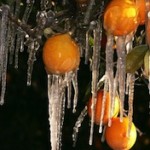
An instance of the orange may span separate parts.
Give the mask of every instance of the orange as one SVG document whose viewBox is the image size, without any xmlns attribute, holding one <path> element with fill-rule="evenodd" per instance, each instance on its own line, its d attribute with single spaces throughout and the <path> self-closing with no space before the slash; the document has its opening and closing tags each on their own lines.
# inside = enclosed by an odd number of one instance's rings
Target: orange
<svg viewBox="0 0 150 150">
<path fill-rule="evenodd" d="M 135 3 L 134 1 L 128 0 L 112 0 L 108 5 L 104 13 L 104 27 L 106 31 L 110 34 L 112 34 L 116 36 L 120 36 L 129 34 L 130 32 L 135 31 L 139 24 L 139 12 L 138 8 Z"/>
<path fill-rule="evenodd" d="M 47 73 L 59 74 L 63 74 L 67 72 L 75 70 L 79 65 L 80 61 L 80 55 L 79 48 L 75 41 L 71 38 L 69 34 L 65 33 L 66 34 L 58 34 L 53 36 L 48 39 L 47 40 L 44 45 L 43 50 L 43 62 L 44 62 Z"/>
<path fill-rule="evenodd" d="M 141 25 L 145 24 L 146 12 L 146 1 L 144 0 L 135 0 L 136 2 L 136 4 L 139 10 L 140 26 Z"/>
<path fill-rule="evenodd" d="M 116 117 L 118 118 L 112 118 L 112 123 L 110 127 L 107 126 L 105 132 L 105 138 L 108 145 L 114 150 L 128 150 L 135 144 L 137 136 L 136 128 L 133 122 L 132 122 L 129 136 L 128 133 L 129 121 L 128 117 L 123 117 L 123 121 L 121 122 L 120 123 L 120 118 Z"/>
<path fill-rule="evenodd" d="M 98 91 L 97 96 L 97 100 L 95 110 L 95 114 L 94 123 L 98 125 L 100 124 L 100 119 L 102 110 L 102 106 L 103 94 L 104 93 L 103 90 L 99 90 L 101 91 Z M 104 109 L 103 124 L 109 123 L 108 122 L 109 117 L 110 105 L 110 99 L 109 92 L 107 92 L 106 95 L 105 107 Z M 119 111 L 119 98 L 117 97 L 115 97 L 114 109 L 113 116 L 111 117 L 116 117 L 118 115 Z M 89 99 L 91 100 L 89 100 L 87 106 L 88 110 L 88 114 L 90 118 L 91 116 L 91 112 L 92 98 Z"/>
</svg>

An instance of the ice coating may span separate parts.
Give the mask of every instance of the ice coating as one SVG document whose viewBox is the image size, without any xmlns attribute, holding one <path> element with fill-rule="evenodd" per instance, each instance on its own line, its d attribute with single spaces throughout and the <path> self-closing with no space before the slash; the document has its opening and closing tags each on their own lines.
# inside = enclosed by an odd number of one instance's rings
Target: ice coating
<svg viewBox="0 0 150 150">
<path fill-rule="evenodd" d="M 1 87 L 0 102 L 1 106 L 4 102 L 4 99 L 6 87 L 6 80 L 7 70 L 8 54 L 8 43 L 6 39 L 8 38 L 8 33 L 7 29 L 8 23 L 8 19 L 9 7 L 6 5 L 2 5 L 0 8 L 0 81 Z"/>
<path fill-rule="evenodd" d="M 117 64 L 117 70 L 116 74 L 118 77 L 118 85 L 119 89 L 120 105 L 120 119 L 122 122 L 123 114 L 124 103 L 125 95 L 125 89 L 126 73 L 126 69 L 125 71 L 126 65 L 126 60 L 125 62 L 126 54 L 125 41 L 125 37 L 123 36 L 121 36 L 117 38 L 116 43 L 117 53 L 118 57 Z"/>
<path fill-rule="evenodd" d="M 92 85 L 91 89 L 92 89 L 91 91 L 92 95 L 91 116 L 91 126 L 90 130 L 89 145 L 92 145 L 93 140 L 94 124 L 95 108 L 96 103 L 97 99 L 97 93 L 98 89 L 97 85 L 99 77 L 99 73 L 100 61 L 100 56 L 101 42 L 100 44 L 101 38 L 101 31 L 102 31 L 100 22 L 97 22 L 96 27 L 93 31 L 94 43 L 93 49 L 92 64 Z"/>
<path fill-rule="evenodd" d="M 133 105 L 134 93 L 134 89 L 135 75 L 134 74 L 130 74 L 129 79 L 129 83 L 130 87 L 129 85 L 129 90 L 128 97 L 129 95 L 128 100 L 128 107 L 129 105 L 128 111 L 129 125 L 128 131 L 128 135 L 130 136 L 130 132 L 133 118 Z"/>
<path fill-rule="evenodd" d="M 107 35 L 106 51 L 106 70 L 105 75 L 106 73 L 106 77 L 108 80 L 108 89 L 105 90 L 109 90 L 110 100 L 110 105 L 109 107 L 111 108 L 112 102 L 114 97 L 113 96 L 114 90 L 113 92 L 114 88 L 113 90 L 114 86 L 113 88 L 114 82 L 114 66 L 113 55 L 114 57 L 113 53 L 114 55 L 113 47 L 114 43 L 113 40 L 113 36 L 111 35 Z M 109 113 L 109 125 L 111 125 L 111 119 L 110 121 L 111 117 L 111 111 Z M 110 110 L 112 109 L 110 109 L 108 109 Z"/>
<path fill-rule="evenodd" d="M 80 128 L 82 123 L 84 119 L 87 114 L 87 106 L 85 106 L 85 107 L 81 112 L 76 122 L 74 127 L 73 128 L 73 132 L 72 136 L 73 142 L 73 146 L 75 147 L 77 140 L 79 129 Z"/>
<path fill-rule="evenodd" d="M 71 94 L 68 98 L 70 99 L 66 99 L 66 93 L 66 89 L 68 89 L 68 85 L 73 85 L 75 96 L 73 103 L 73 109 L 75 112 L 75 106 L 76 108 L 78 93 L 77 83 L 77 71 L 75 72 L 69 72 L 64 75 L 52 75 L 48 74 L 48 90 L 49 108 L 49 113 L 50 137 L 50 141 L 52 150 L 60 150 L 61 148 L 62 142 L 61 144 L 62 133 L 63 121 L 64 123 L 65 110 L 66 106 L 65 105 L 66 100 L 67 100 L 67 104 L 68 102 L 70 106 L 69 108 L 70 108 L 72 103 Z M 68 104 L 66 105 L 68 106 Z"/>
</svg>

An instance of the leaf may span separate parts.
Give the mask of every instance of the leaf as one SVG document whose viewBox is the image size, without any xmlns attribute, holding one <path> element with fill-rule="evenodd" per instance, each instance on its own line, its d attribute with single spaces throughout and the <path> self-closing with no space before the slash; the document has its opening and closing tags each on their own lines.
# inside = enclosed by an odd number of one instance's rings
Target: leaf
<svg viewBox="0 0 150 150">
<path fill-rule="evenodd" d="M 149 60 L 150 54 L 150 50 L 148 50 L 145 55 L 144 58 L 144 74 L 148 79 L 149 73 L 150 75 L 149 68 Z"/>
<path fill-rule="evenodd" d="M 126 58 L 126 72 L 129 73 L 135 73 L 135 71 L 139 69 L 143 64 L 144 60 L 144 57 L 148 49 L 148 46 L 146 45 L 142 45 L 134 47 L 127 55 Z"/>
</svg>

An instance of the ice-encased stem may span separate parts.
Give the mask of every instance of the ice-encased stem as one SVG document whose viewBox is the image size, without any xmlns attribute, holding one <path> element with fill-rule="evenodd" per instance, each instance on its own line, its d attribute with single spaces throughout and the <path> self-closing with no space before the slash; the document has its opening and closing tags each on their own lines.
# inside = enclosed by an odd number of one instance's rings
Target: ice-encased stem
<svg viewBox="0 0 150 150">
<path fill-rule="evenodd" d="M 101 25 L 98 21 L 96 27 L 93 31 L 94 41 L 93 49 L 92 64 L 92 86 L 91 88 L 92 96 L 91 117 L 91 126 L 90 130 L 89 145 L 92 145 L 93 141 L 94 124 L 95 111 L 95 107 L 97 99 L 97 90 L 98 90 L 97 86 L 99 75 L 100 59 L 100 53 L 101 45 L 100 45 L 102 29 L 101 31 Z"/>
<path fill-rule="evenodd" d="M 63 82 L 65 82 L 61 85 L 63 89 L 64 88 L 66 87 L 67 91 L 67 107 L 68 109 L 71 108 L 71 103 L 72 89 L 72 84 L 71 80 L 72 82 L 73 72 L 67 72 L 69 73 L 65 73 L 65 77 Z"/>
<path fill-rule="evenodd" d="M 126 65 L 126 54 L 125 41 L 125 37 L 123 36 L 119 36 L 121 37 L 117 37 L 116 44 L 118 58 L 117 63 L 117 71 L 116 75 L 118 76 L 118 87 L 119 91 L 120 105 L 120 119 L 122 122 L 123 116 L 124 103 L 125 95 L 125 89 L 126 73 L 126 69 L 125 71 Z"/>
<path fill-rule="evenodd" d="M 133 46 L 133 40 L 132 42 L 133 35 L 129 35 L 131 34 L 128 35 L 127 34 L 126 38 L 127 40 L 127 35 L 128 36 L 129 38 L 128 43 L 126 43 L 126 50 L 127 54 L 132 50 Z M 128 96 L 129 92 L 130 80 L 130 75 L 131 77 L 130 73 L 127 73 L 126 77 L 126 81 L 125 94 L 127 94 Z"/>
<path fill-rule="evenodd" d="M 85 52 L 85 64 L 87 64 L 89 59 L 89 31 L 90 30 L 86 31 L 86 39 Z"/>
<path fill-rule="evenodd" d="M 85 107 L 81 112 L 76 122 L 74 127 L 73 128 L 73 132 L 72 136 L 73 142 L 73 146 L 75 147 L 77 140 L 79 129 L 80 128 L 82 123 L 84 119 L 87 114 L 87 106 L 85 106 Z"/>
<path fill-rule="evenodd" d="M 109 86 L 109 82 L 107 77 L 105 77 L 105 81 L 103 95 L 102 102 L 101 111 L 100 120 L 99 129 L 99 133 L 102 133 L 102 129 L 103 121 L 104 114 L 106 101 L 106 94 L 108 90 Z"/>
<path fill-rule="evenodd" d="M 134 93 L 134 89 L 135 75 L 134 74 L 130 74 L 129 77 L 129 86 L 130 84 L 129 88 L 128 103 L 129 108 L 128 111 L 129 124 L 128 131 L 128 136 L 130 136 L 130 132 L 132 123 L 133 118 L 132 120 L 133 116 L 133 105 Z"/>
<path fill-rule="evenodd" d="M 67 83 L 67 108 L 70 109 L 71 107 L 71 102 L 72 88 L 72 83 L 68 82 L 70 83 Z"/>
<path fill-rule="evenodd" d="M 109 122 L 108 120 L 109 127 L 111 124 L 111 115 L 112 117 L 111 110 L 112 106 L 114 97 L 114 60 L 113 62 L 114 52 L 113 47 L 114 43 L 113 40 L 114 40 L 112 35 L 107 35 L 106 51 L 106 74 L 105 72 L 107 79 L 108 77 L 108 82 L 109 86 L 108 87 L 110 99 L 109 112 Z"/>
<path fill-rule="evenodd" d="M 17 35 L 16 45 L 15 56 L 15 68 L 18 68 L 18 55 L 19 51 L 22 52 L 24 51 L 24 40 L 25 32 L 19 27 L 18 26 Z M 26 0 L 26 5 L 24 13 L 22 19 L 22 23 L 26 24 L 29 18 L 34 4 L 34 0 Z"/>
<path fill-rule="evenodd" d="M 32 10 L 35 0 L 26 0 L 26 6 L 22 20 L 25 24 L 28 20 Z"/>
<path fill-rule="evenodd" d="M 10 39 L 10 43 L 9 48 L 10 46 L 9 53 L 10 51 L 9 59 L 9 63 L 12 64 L 13 62 L 14 54 L 15 52 L 15 68 L 17 68 L 16 65 L 17 67 L 18 52 L 17 53 L 18 49 L 15 48 L 15 41 L 18 30 L 17 32 L 17 28 L 14 23 L 11 22 L 11 26 Z M 11 11 L 14 15 L 14 16 L 18 18 L 20 13 L 20 6 L 21 0 L 15 0 L 11 5 Z"/>
<path fill-rule="evenodd" d="M 8 42 L 7 44 L 8 33 L 7 29 L 9 20 L 8 19 L 9 7 L 6 5 L 2 5 L 0 8 L 0 78 L 1 90 L 0 95 L 1 93 L 0 98 L 0 104 L 1 106 L 4 102 L 4 99 L 6 87 L 6 81 L 7 69 L 8 53 Z"/>
<path fill-rule="evenodd" d="M 90 14 L 95 3 L 95 0 L 90 0 L 89 4 L 88 5 L 87 9 L 85 13 L 84 19 L 84 23 L 87 24 L 89 23 L 90 15 Z"/>
<path fill-rule="evenodd" d="M 78 78 L 77 69 L 74 73 L 72 81 L 73 89 L 74 87 L 74 92 L 73 105 L 73 113 L 77 112 L 76 111 L 76 108 L 78 100 Z"/>
<path fill-rule="evenodd" d="M 34 63 L 36 59 L 36 53 L 39 48 L 39 43 L 38 42 L 33 40 L 32 38 L 28 46 L 29 55 L 28 59 L 28 63 L 27 78 L 27 85 L 30 86 L 31 85 L 31 81 L 33 68 Z"/>
</svg>

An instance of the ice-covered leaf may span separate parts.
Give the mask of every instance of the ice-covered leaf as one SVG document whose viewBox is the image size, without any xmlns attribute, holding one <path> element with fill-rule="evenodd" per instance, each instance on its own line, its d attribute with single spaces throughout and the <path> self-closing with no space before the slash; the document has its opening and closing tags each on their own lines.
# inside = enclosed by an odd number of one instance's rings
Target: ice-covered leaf
<svg viewBox="0 0 150 150">
<path fill-rule="evenodd" d="M 144 61 L 143 61 L 145 54 L 147 51 L 148 50 L 148 46 L 146 45 L 139 45 L 141 46 L 137 46 L 132 49 L 127 55 L 126 60 L 126 72 L 129 73 L 133 73 L 142 66 L 142 65 Z"/>
</svg>

